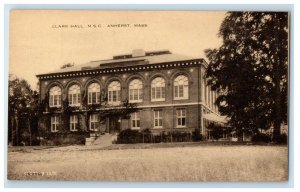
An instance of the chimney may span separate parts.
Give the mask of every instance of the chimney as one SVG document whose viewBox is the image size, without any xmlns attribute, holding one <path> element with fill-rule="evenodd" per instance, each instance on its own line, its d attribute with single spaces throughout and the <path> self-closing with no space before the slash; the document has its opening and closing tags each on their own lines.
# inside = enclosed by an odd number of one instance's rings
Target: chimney
<svg viewBox="0 0 300 192">
<path fill-rule="evenodd" d="M 146 55 L 145 51 L 142 49 L 134 49 L 132 52 L 132 57 L 141 57 Z"/>
</svg>

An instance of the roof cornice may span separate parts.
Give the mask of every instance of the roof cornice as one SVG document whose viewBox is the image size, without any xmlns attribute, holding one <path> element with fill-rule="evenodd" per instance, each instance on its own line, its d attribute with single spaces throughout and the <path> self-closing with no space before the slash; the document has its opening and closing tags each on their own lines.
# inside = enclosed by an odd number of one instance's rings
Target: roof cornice
<svg viewBox="0 0 300 192">
<path fill-rule="evenodd" d="M 84 70 L 76 71 L 72 71 L 55 73 L 41 74 L 35 76 L 40 80 L 51 79 L 57 79 L 73 77 L 77 77 L 91 75 L 100 75 L 107 74 L 120 73 L 124 73 L 140 71 L 147 71 L 163 69 L 169 69 L 181 67 L 201 66 L 202 65 L 206 68 L 208 64 L 207 63 L 204 59 L 200 58 L 201 59 L 196 59 L 180 61 L 176 61 L 160 63 L 141 65 L 136 65 L 121 67 L 115 67 L 100 69 L 102 68 L 96 68 Z"/>
</svg>

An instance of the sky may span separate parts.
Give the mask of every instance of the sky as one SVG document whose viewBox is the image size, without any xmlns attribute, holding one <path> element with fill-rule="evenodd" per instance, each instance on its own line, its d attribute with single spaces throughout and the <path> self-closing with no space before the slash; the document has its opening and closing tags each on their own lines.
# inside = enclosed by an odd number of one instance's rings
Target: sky
<svg viewBox="0 0 300 192">
<path fill-rule="evenodd" d="M 113 55 L 131 53 L 133 49 L 144 49 L 145 51 L 162 50 L 168 49 L 173 53 L 202 58 L 205 58 L 204 50 L 210 48 L 218 48 L 221 44 L 222 40 L 217 35 L 221 23 L 225 16 L 225 12 L 185 11 L 82 11 L 24 10 L 12 10 L 10 14 L 9 43 L 9 73 L 28 81 L 32 88 L 36 90 L 38 81 L 35 75 L 54 71 L 60 68 L 63 64 L 72 63 L 79 65 L 94 60 L 111 59 Z M 137 27 L 136 24 L 144 27 Z"/>
</svg>

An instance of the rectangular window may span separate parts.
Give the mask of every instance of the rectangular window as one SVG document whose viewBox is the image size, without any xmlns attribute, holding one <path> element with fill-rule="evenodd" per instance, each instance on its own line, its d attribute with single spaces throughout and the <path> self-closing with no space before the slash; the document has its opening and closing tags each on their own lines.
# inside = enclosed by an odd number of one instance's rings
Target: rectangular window
<svg viewBox="0 0 300 192">
<path fill-rule="evenodd" d="M 77 131 L 78 121 L 78 116 L 76 115 L 71 115 L 70 118 L 70 131 Z"/>
<path fill-rule="evenodd" d="M 136 112 L 132 114 L 131 117 L 131 124 L 132 122 L 131 126 L 132 124 L 131 128 L 134 129 L 139 129 L 140 127 L 140 116 L 138 112 Z"/>
<path fill-rule="evenodd" d="M 151 96 L 152 96 L 151 100 L 152 98 L 152 101 L 165 101 L 165 87 L 155 87 L 151 89 L 152 91 Z"/>
<path fill-rule="evenodd" d="M 177 120 L 177 127 L 186 127 L 186 109 L 178 109 L 176 110 Z"/>
<path fill-rule="evenodd" d="M 120 91 L 118 90 L 116 91 L 109 91 L 108 94 L 108 103 L 113 105 L 117 105 L 120 104 Z"/>
<path fill-rule="evenodd" d="M 142 89 L 130 89 L 129 92 L 129 102 L 134 103 L 138 102 L 142 102 Z"/>
<path fill-rule="evenodd" d="M 162 126 L 162 111 L 161 110 L 158 110 L 154 111 L 154 128 L 162 128 L 163 124 Z"/>
<path fill-rule="evenodd" d="M 89 92 L 88 95 L 88 104 L 98 104 L 99 102 L 99 97 L 100 93 L 98 92 Z"/>
<path fill-rule="evenodd" d="M 69 94 L 68 97 L 68 101 L 70 106 L 80 106 L 80 94 Z"/>
<path fill-rule="evenodd" d="M 60 123 L 60 117 L 56 115 L 57 116 L 52 116 L 51 119 L 51 132 L 58 132 Z"/>
<path fill-rule="evenodd" d="M 91 114 L 89 120 L 89 129 L 93 131 L 96 131 L 98 127 L 99 121 L 98 115 L 96 114 Z"/>
<path fill-rule="evenodd" d="M 183 99 L 188 99 L 188 85 L 176 85 L 178 86 L 174 86 L 174 99 L 178 100 Z"/>
</svg>

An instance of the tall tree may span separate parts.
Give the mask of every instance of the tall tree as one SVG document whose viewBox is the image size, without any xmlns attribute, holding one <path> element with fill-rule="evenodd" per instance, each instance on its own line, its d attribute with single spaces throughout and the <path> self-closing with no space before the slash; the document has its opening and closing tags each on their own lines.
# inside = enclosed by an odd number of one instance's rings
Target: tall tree
<svg viewBox="0 0 300 192">
<path fill-rule="evenodd" d="M 236 128 L 238 133 L 246 131 L 256 132 L 259 129 L 269 128 L 272 124 L 274 128 L 273 136 L 276 138 L 280 133 L 280 127 L 282 123 L 287 121 L 287 91 L 288 83 L 287 79 L 288 69 L 288 13 L 282 12 L 228 12 L 219 30 L 219 35 L 223 40 L 223 44 L 217 49 L 209 49 L 205 51 L 206 55 L 210 62 L 207 72 L 208 82 L 212 85 L 212 89 L 220 92 L 220 96 L 217 98 L 216 103 L 219 107 L 221 113 L 230 117 L 230 123 Z"/>
<path fill-rule="evenodd" d="M 8 129 L 9 137 L 8 141 L 15 145 L 20 145 L 22 142 L 28 145 L 32 145 L 35 137 L 38 133 L 37 124 L 37 109 L 39 105 L 38 100 L 39 96 L 37 92 L 32 90 L 30 86 L 26 80 L 20 79 L 10 74 L 9 83 L 9 104 L 8 108 L 9 120 Z"/>
</svg>

